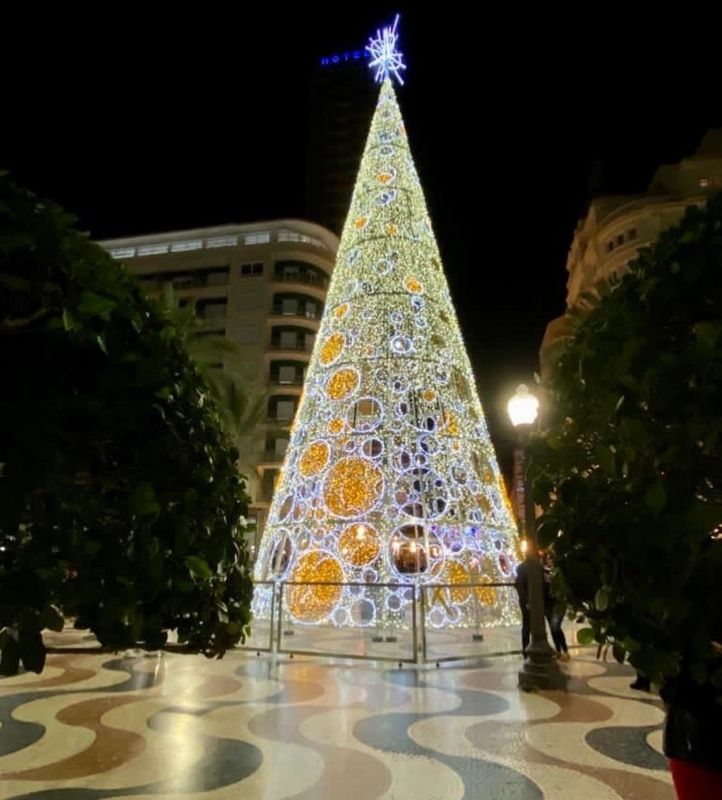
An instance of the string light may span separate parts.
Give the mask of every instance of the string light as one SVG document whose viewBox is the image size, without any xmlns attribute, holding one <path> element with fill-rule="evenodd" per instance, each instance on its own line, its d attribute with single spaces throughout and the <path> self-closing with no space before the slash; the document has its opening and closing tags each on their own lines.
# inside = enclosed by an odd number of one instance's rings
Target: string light
<svg viewBox="0 0 722 800">
<path fill-rule="evenodd" d="M 513 590 L 499 593 L 489 583 L 508 582 L 519 558 L 517 535 L 445 277 L 393 88 L 388 80 L 383 83 L 357 180 L 304 389 L 256 563 L 257 580 L 278 579 L 306 584 L 286 587 L 286 606 L 297 623 L 365 626 L 369 621 L 401 627 L 410 625 L 411 584 L 449 583 L 429 611 L 429 624 L 440 627 L 477 625 L 483 607 L 485 624 L 512 623 L 519 617 Z M 261 586 L 253 605 L 256 614 L 269 615 L 268 592 Z M 401 584 L 400 589 L 330 586 L 323 583 Z M 273 556 L 279 543 L 288 541 L 283 574 Z"/>
</svg>

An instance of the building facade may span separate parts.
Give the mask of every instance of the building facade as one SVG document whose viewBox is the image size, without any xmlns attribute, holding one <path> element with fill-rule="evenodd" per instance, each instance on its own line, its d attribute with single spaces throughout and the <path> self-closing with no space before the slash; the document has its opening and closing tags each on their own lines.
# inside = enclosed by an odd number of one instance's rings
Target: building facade
<svg viewBox="0 0 722 800">
<path fill-rule="evenodd" d="M 309 102 L 309 133 L 307 163 L 307 214 L 340 236 L 347 213 L 368 129 L 368 122 L 372 115 L 377 96 L 377 90 L 367 65 L 367 53 L 360 47 L 320 58 L 312 80 Z"/>
<path fill-rule="evenodd" d="M 280 220 L 270 222 L 212 227 L 102 241 L 98 243 L 136 275 L 149 297 L 159 298 L 169 287 L 180 302 L 194 302 L 199 316 L 204 320 L 204 332 L 224 334 L 237 345 L 253 392 L 261 392 L 267 397 L 265 418 L 240 444 L 241 457 L 240 470 L 246 476 L 252 515 L 257 526 L 251 543 L 254 555 L 265 523 L 276 477 L 280 470 L 323 308 L 338 245 L 337 236 L 317 224 L 296 220 Z"/>
<path fill-rule="evenodd" d="M 600 282 L 623 273 L 640 248 L 654 242 L 662 232 L 679 221 L 689 205 L 702 205 L 709 195 L 722 190 L 722 128 L 707 132 L 695 153 L 677 164 L 665 165 L 658 168 L 646 192 L 635 196 L 624 195 L 600 197 L 592 201 L 585 216 L 577 224 L 566 264 L 568 275 L 565 314 L 548 324 L 540 352 L 542 373 L 548 373 L 563 347 L 564 340 L 571 335 L 569 312 L 573 309 L 583 309 L 589 305 L 589 295 L 594 295 Z"/>
</svg>

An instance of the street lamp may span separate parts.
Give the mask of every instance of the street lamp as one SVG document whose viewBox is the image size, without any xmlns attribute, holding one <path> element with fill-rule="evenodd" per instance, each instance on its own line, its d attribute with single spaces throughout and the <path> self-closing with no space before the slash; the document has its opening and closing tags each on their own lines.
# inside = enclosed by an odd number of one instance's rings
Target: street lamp
<svg viewBox="0 0 722 800">
<path fill-rule="evenodd" d="M 526 542 L 525 568 L 527 575 L 531 642 L 527 649 L 527 657 L 519 673 L 519 687 L 526 691 L 537 689 L 559 689 L 566 685 L 566 676 L 559 668 L 554 652 L 547 639 L 544 610 L 542 567 L 538 551 L 534 505 L 528 486 L 526 463 L 526 445 L 532 428 L 538 416 L 539 401 L 525 385 L 520 385 L 506 406 L 513 426 L 517 430 L 520 456 L 525 468 L 522 472 L 524 483 L 524 519 L 520 520 Z"/>
</svg>

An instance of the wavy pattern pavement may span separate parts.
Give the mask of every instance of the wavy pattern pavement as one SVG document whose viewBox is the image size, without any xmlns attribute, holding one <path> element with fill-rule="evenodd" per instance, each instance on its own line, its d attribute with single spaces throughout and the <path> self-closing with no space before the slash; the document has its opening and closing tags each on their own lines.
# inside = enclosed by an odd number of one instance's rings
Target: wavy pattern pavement
<svg viewBox="0 0 722 800">
<path fill-rule="evenodd" d="M 94 654 L 53 655 L 42 676 L 23 675 L 0 681 L 0 798 L 31 800 L 102 800 L 106 798 L 190 798 L 263 800 L 536 800 L 583 796 L 585 800 L 674 800 L 671 779 L 659 747 L 663 710 L 658 697 L 629 690 L 630 673 L 626 668 L 577 655 L 567 666 L 571 676 L 569 691 L 524 696 L 515 688 L 519 660 L 502 658 L 466 665 L 397 670 L 369 663 L 335 664 L 307 659 L 272 661 L 235 652 L 216 662 L 197 657 L 164 655 L 114 658 Z"/>
</svg>

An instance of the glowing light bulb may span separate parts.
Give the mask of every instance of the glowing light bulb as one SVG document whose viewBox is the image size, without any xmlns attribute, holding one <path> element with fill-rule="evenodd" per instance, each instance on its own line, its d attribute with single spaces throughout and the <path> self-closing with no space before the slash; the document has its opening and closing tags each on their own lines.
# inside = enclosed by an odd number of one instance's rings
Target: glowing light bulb
<svg viewBox="0 0 722 800">
<path fill-rule="evenodd" d="M 534 423 L 538 415 L 539 403 L 538 399 L 531 393 L 526 385 L 521 384 L 517 388 L 515 395 L 509 401 L 507 405 L 507 410 L 514 428 L 520 425 L 530 425 Z"/>
</svg>

